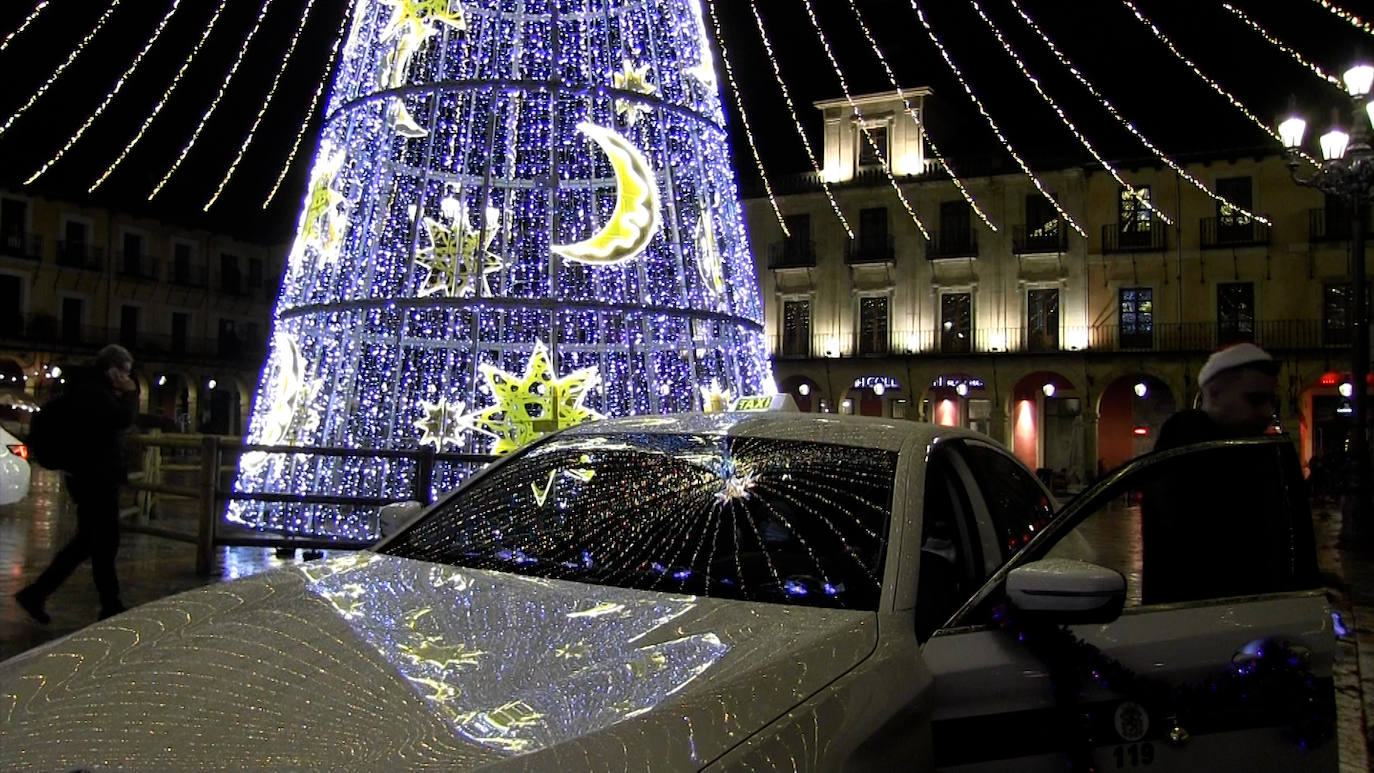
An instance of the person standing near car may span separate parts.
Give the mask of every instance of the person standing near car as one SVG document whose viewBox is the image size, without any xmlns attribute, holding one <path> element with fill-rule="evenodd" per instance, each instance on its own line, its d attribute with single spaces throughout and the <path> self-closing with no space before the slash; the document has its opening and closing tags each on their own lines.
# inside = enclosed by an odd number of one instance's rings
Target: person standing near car
<svg viewBox="0 0 1374 773">
<path fill-rule="evenodd" d="M 1143 493 L 1141 522 L 1142 542 L 1147 570 L 1142 578 L 1142 595 L 1145 605 L 1230 596 L 1279 580 L 1284 570 L 1273 557 L 1282 552 L 1281 540 L 1311 541 L 1310 534 L 1300 535 L 1296 526 L 1290 530 L 1264 516 L 1276 512 L 1276 503 L 1256 500 L 1266 488 L 1255 484 L 1254 457 L 1224 450 L 1207 452 L 1206 463 L 1171 465 L 1171 471 Z M 1261 437 L 1274 425 L 1278 362 L 1257 345 L 1243 342 L 1212 354 L 1198 373 L 1202 407 L 1174 413 L 1162 426 L 1154 450 L 1158 452 L 1211 441 Z"/>
<path fill-rule="evenodd" d="M 119 543 L 119 488 L 127 479 L 121 439 L 122 432 L 132 425 L 137 411 L 137 391 L 131 376 L 133 357 L 123 346 L 112 344 L 100 349 L 91 372 L 69 376 L 64 409 L 71 412 L 62 423 L 78 432 L 60 441 L 70 444 L 65 479 L 67 490 L 77 507 L 77 534 L 53 557 L 51 563 L 37 579 L 14 595 L 18 604 L 35 619 L 46 624 L 50 619 L 44 602 L 86 558 L 91 558 L 94 582 L 101 601 L 100 619 L 124 612 L 114 563 Z"/>
</svg>

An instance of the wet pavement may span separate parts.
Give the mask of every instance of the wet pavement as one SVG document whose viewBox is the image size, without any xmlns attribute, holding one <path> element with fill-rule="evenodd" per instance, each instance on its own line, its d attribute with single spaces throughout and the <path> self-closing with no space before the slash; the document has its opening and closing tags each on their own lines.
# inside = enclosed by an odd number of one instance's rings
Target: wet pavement
<svg viewBox="0 0 1374 773">
<path fill-rule="evenodd" d="M 22 503 L 0 507 L 0 640 L 0 661 L 95 622 L 99 604 L 87 562 L 48 600 L 47 609 L 53 619 L 47 626 L 34 622 L 14 603 L 13 594 L 40 573 L 54 552 L 71 537 L 75 521 L 74 509 L 61 491 L 58 475 L 36 469 L 30 493 Z M 1374 550 L 1343 549 L 1337 544 L 1340 522 L 1337 512 L 1322 510 L 1315 519 L 1321 566 L 1329 581 L 1331 598 L 1349 630 L 1339 641 L 1336 675 L 1341 773 L 1370 771 L 1369 745 L 1374 736 L 1374 570 Z M 194 545 L 127 531 L 122 537 L 117 566 L 124 603 L 131 607 L 189 589 L 300 562 L 297 558 L 279 559 L 271 548 L 221 547 L 216 550 L 214 572 L 204 577 L 195 574 Z M 195 530 L 191 506 L 164 499 L 152 524 L 186 533 Z M 1119 556 L 1103 563 L 1139 566 L 1139 536 L 1126 527 L 1116 545 Z M 1138 589 L 1139 571 L 1125 571 L 1134 578 Z"/>
</svg>

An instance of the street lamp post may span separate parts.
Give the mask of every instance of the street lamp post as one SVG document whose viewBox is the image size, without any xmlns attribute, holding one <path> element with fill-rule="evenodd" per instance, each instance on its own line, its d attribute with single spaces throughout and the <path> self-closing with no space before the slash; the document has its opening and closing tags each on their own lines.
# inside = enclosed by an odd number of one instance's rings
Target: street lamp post
<svg viewBox="0 0 1374 773">
<path fill-rule="evenodd" d="M 1349 135 L 1335 126 L 1320 138 L 1323 162 L 1310 177 L 1299 176 L 1297 150 L 1301 145 L 1306 126 L 1305 119 L 1295 115 L 1284 120 L 1279 128 L 1293 179 L 1300 185 L 1311 187 L 1338 198 L 1351 209 L 1353 328 L 1351 360 L 1355 430 L 1351 438 L 1350 455 L 1353 472 L 1354 489 L 1343 513 L 1341 539 L 1348 542 L 1369 539 L 1371 467 L 1369 455 L 1367 382 L 1370 364 L 1370 348 L 1365 261 L 1366 216 L 1371 190 L 1374 186 L 1374 151 L 1370 145 L 1370 122 L 1374 120 L 1374 102 L 1366 102 L 1374 82 L 1374 66 L 1358 64 L 1344 73 L 1344 82 L 1351 101 L 1352 126 Z"/>
</svg>

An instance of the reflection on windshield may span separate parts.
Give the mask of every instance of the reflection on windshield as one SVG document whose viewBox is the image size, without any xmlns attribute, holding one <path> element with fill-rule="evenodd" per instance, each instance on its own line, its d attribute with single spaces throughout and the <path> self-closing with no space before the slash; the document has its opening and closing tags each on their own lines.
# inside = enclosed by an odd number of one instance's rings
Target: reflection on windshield
<svg viewBox="0 0 1374 773">
<path fill-rule="evenodd" d="M 384 552 L 422 560 L 606 585 L 762 601 L 858 609 L 877 608 L 897 454 L 869 448 L 758 438 L 646 433 L 621 435 L 558 437 L 489 472 L 390 543 Z"/>
<path fill-rule="evenodd" d="M 329 603 L 344 621 L 387 660 L 429 706 L 467 740 L 505 754 L 526 753 L 590 733 L 649 710 L 696 679 L 726 654 L 729 648 L 715 633 L 676 634 L 663 627 L 696 607 L 694 597 L 673 595 L 647 596 L 609 587 L 593 597 L 577 586 L 559 586 L 537 578 L 513 578 L 437 565 L 426 565 L 365 553 L 300 568 L 310 590 Z"/>
</svg>

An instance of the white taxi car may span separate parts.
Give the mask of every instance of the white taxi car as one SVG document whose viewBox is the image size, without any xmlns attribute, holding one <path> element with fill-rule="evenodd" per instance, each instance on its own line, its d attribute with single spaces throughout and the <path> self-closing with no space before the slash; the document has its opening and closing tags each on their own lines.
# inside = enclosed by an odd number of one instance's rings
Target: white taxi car
<svg viewBox="0 0 1374 773">
<path fill-rule="evenodd" d="M 729 413 L 610 420 L 563 431 L 497 462 L 369 552 L 249 577 L 152 602 L 0 664 L 0 767 L 24 769 L 125 768 L 624 770 L 1063 770 L 1066 758 L 1095 759 L 1100 768 L 1335 770 L 1334 743 L 1320 737 L 1329 724 L 1334 638 L 1324 596 L 1312 586 L 1310 521 L 1293 495 L 1291 443 L 1264 440 L 1158 454 L 1100 483 L 1056 518 L 1044 488 L 1017 460 L 979 434 L 915 423 L 815 415 Z M 1220 559 L 1228 585 L 1203 572 L 1175 599 L 1163 590 L 1182 550 L 1230 549 L 1191 543 L 1216 529 L 1174 534 L 1156 556 L 1140 550 L 1160 535 L 1138 528 L 1172 504 L 1160 471 L 1225 470 L 1222 459 L 1243 461 L 1247 477 L 1245 560 Z M 1288 657 L 1276 681 L 1297 713 L 1230 699 L 1227 683 L 1260 694 L 1264 647 Z"/>
<path fill-rule="evenodd" d="M 0 505 L 12 504 L 26 498 L 29 489 L 31 473 L 28 457 L 27 446 L 12 434 L 0 426 Z"/>
</svg>

